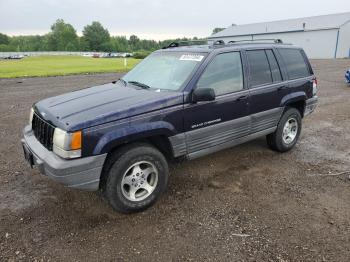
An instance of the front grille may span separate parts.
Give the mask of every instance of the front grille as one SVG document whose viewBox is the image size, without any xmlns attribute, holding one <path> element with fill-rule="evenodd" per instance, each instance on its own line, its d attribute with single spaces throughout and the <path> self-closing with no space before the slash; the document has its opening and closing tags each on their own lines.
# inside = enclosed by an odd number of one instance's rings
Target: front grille
<svg viewBox="0 0 350 262">
<path fill-rule="evenodd" d="M 40 143 L 44 146 L 49 150 L 52 151 L 54 130 L 56 128 L 44 120 L 34 113 L 32 123 L 32 128 L 34 135 Z"/>
</svg>

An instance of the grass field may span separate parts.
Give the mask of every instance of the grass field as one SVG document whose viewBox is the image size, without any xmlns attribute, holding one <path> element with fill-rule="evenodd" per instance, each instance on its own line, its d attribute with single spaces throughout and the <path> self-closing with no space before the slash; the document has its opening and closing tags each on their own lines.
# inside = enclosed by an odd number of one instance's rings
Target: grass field
<svg viewBox="0 0 350 262">
<path fill-rule="evenodd" d="M 34 57 L 26 57 L 20 60 L 0 60 L 0 78 L 30 77 L 37 76 L 51 76 L 75 74 L 90 73 L 115 72 L 120 72 L 127 71 L 134 67 L 140 60 L 132 58 L 127 58 L 127 67 L 124 66 L 124 58 L 96 58 L 77 56 L 38 56 Z"/>
</svg>

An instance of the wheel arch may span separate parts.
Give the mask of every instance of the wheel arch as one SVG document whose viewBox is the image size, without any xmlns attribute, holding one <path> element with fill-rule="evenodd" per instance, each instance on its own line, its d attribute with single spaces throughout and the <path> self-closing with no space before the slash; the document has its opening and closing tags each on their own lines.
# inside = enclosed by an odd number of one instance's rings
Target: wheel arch
<svg viewBox="0 0 350 262">
<path fill-rule="evenodd" d="M 108 172 L 112 165 L 113 165 L 113 161 L 111 161 L 112 157 L 116 154 L 121 155 L 127 151 L 130 147 L 146 145 L 150 145 L 157 149 L 164 155 L 167 160 L 173 159 L 173 150 L 170 141 L 166 135 L 154 135 L 150 136 L 135 138 L 126 142 L 122 142 L 116 143 L 110 146 L 101 174 L 99 186 L 100 189 L 104 189 L 107 180 Z"/>
<path fill-rule="evenodd" d="M 304 117 L 304 113 L 306 104 L 306 101 L 307 97 L 305 92 L 297 92 L 286 95 L 282 100 L 281 103 L 281 107 L 284 107 L 285 109 L 291 107 L 295 108 L 299 111 L 301 116 Z"/>
<path fill-rule="evenodd" d="M 175 128 L 169 123 L 162 121 L 157 121 L 157 122 L 137 124 L 111 130 L 103 135 L 99 140 L 93 150 L 94 155 L 107 153 L 107 154 L 124 145 L 136 142 L 147 142 L 151 144 L 157 148 L 163 153 L 172 153 L 172 147 L 170 142 L 169 137 L 176 133 Z"/>
</svg>

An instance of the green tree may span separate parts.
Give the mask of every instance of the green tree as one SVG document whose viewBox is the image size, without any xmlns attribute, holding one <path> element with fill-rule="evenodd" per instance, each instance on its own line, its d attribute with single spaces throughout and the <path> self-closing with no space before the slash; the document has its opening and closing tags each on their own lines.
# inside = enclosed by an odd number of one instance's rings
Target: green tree
<svg viewBox="0 0 350 262">
<path fill-rule="evenodd" d="M 226 28 L 214 28 L 212 32 L 212 35 L 224 30 Z"/>
<path fill-rule="evenodd" d="M 104 29 L 100 23 L 94 22 L 84 28 L 84 36 L 78 37 L 75 30 L 72 25 L 65 23 L 63 20 L 59 19 L 51 26 L 51 33 L 44 35 L 14 36 L 12 37 L 0 33 L 0 51 L 83 51 L 94 51 L 117 52 L 137 52 L 136 56 L 142 57 L 157 49 L 167 46 L 172 42 L 190 41 L 201 40 L 204 44 L 207 39 L 198 39 L 197 37 L 172 39 L 162 41 L 158 41 L 141 39 L 135 35 L 131 35 L 128 39 L 124 36 L 116 36 L 110 37 L 107 29 Z M 196 43 L 199 44 L 199 42 L 193 42 L 192 44 Z"/>
<path fill-rule="evenodd" d="M 101 46 L 101 51 L 107 52 L 111 52 L 115 50 L 112 41 L 108 41 L 110 42 L 104 42 Z"/>
<path fill-rule="evenodd" d="M 131 35 L 129 39 L 129 44 L 132 46 L 136 46 L 140 41 L 140 39 L 135 35 Z"/>
<path fill-rule="evenodd" d="M 78 41 L 79 43 L 79 51 L 89 51 L 88 43 L 86 41 L 84 37 L 79 37 Z"/>
<path fill-rule="evenodd" d="M 110 35 L 107 29 L 103 28 L 103 26 L 98 22 L 94 21 L 91 25 L 88 25 L 84 27 L 83 34 L 84 41 L 86 42 L 89 50 L 94 51 L 100 51 L 106 48 L 110 40 Z"/>
<path fill-rule="evenodd" d="M 15 49 L 11 46 L 10 45 L 0 44 L 0 52 L 5 52 L 16 51 L 16 49 Z"/>
<path fill-rule="evenodd" d="M 0 44 L 3 45 L 8 45 L 9 43 L 9 37 L 5 34 L 0 33 Z"/>
<path fill-rule="evenodd" d="M 48 35 L 48 49 L 52 51 L 74 51 L 78 50 L 79 45 L 78 44 L 78 37 L 76 33 L 76 31 L 73 26 L 67 23 L 65 23 L 63 19 L 57 19 L 55 23 L 51 26 L 51 31 Z"/>
<path fill-rule="evenodd" d="M 113 50 L 119 52 L 127 52 L 131 51 L 128 43 L 128 39 L 124 36 L 114 36 L 116 37 L 111 37 L 111 42 L 113 46 Z"/>
<path fill-rule="evenodd" d="M 30 36 L 14 36 L 10 38 L 9 46 L 14 50 L 19 51 L 43 51 L 47 50 L 46 37 L 47 36 L 32 35 L 28 35 Z"/>
</svg>

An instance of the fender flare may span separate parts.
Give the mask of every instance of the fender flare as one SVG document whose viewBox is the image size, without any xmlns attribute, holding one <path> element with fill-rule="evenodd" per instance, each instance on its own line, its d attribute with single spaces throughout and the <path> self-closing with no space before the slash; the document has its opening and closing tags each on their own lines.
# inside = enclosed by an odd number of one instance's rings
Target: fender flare
<svg viewBox="0 0 350 262">
<path fill-rule="evenodd" d="M 174 126 L 167 122 L 163 121 L 157 121 L 155 122 L 145 123 L 133 125 L 129 125 L 125 127 L 115 130 L 110 131 L 102 136 L 95 147 L 93 153 L 94 155 L 108 153 L 114 148 L 122 144 L 138 140 L 156 136 L 164 136 L 168 137 L 174 135 L 176 132 Z"/>
<path fill-rule="evenodd" d="M 306 99 L 307 101 L 307 96 L 305 92 L 303 91 L 297 91 L 299 92 L 294 92 L 287 95 L 282 98 L 280 106 L 281 107 L 289 106 L 287 105 L 289 104 L 302 101 L 305 103 Z"/>
</svg>

